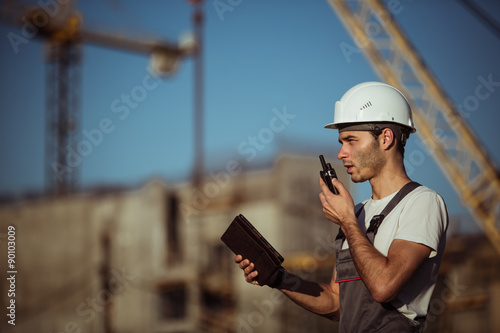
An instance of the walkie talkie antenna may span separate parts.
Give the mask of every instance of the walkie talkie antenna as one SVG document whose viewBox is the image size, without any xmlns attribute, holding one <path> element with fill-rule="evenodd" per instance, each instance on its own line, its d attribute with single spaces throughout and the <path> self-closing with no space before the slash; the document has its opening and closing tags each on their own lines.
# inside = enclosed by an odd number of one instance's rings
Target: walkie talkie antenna
<svg viewBox="0 0 500 333">
<path fill-rule="evenodd" d="M 319 155 L 320 161 L 322 165 L 323 171 L 320 171 L 320 175 L 325 183 L 326 183 L 331 192 L 335 194 L 339 194 L 338 189 L 333 186 L 331 178 L 337 178 L 336 172 L 330 163 L 326 163 L 324 158 L 323 155 Z"/>
<path fill-rule="evenodd" d="M 324 155 L 319 155 L 320 160 L 323 170 L 326 171 L 327 169 L 327 165 L 323 156 Z"/>
</svg>

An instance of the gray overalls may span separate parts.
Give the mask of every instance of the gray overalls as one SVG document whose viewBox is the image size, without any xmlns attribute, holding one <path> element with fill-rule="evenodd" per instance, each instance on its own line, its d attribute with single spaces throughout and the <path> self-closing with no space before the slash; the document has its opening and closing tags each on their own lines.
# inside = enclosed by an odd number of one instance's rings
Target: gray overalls
<svg viewBox="0 0 500 333">
<path fill-rule="evenodd" d="M 413 321 L 407 318 L 389 303 L 380 303 L 376 302 L 360 277 L 353 262 L 349 248 L 342 250 L 342 245 L 346 238 L 341 229 L 335 240 L 336 252 L 336 268 L 337 272 L 336 283 L 339 283 L 340 303 L 340 323 L 339 330 L 341 333 L 366 332 L 423 332 L 425 318 L 419 318 Z M 371 221 L 366 235 L 372 244 L 374 243 L 374 238 L 383 219 L 397 204 L 404 196 L 420 185 L 414 181 L 405 185 L 396 195 L 383 210 L 381 214 L 373 217 Z M 363 209 L 362 206 L 356 214 L 357 218 Z"/>
</svg>

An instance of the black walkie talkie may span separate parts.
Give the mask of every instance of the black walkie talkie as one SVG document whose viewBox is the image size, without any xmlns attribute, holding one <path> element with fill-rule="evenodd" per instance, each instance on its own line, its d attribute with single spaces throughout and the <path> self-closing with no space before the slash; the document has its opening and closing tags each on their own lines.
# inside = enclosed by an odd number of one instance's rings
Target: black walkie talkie
<svg viewBox="0 0 500 333">
<path fill-rule="evenodd" d="M 326 183 L 331 192 L 335 194 L 339 194 L 338 190 L 333 186 L 331 179 L 333 178 L 337 178 L 336 172 L 330 163 L 326 163 L 324 158 L 323 155 L 319 155 L 320 160 L 322 165 L 323 171 L 320 171 L 320 175 L 325 183 Z"/>
</svg>

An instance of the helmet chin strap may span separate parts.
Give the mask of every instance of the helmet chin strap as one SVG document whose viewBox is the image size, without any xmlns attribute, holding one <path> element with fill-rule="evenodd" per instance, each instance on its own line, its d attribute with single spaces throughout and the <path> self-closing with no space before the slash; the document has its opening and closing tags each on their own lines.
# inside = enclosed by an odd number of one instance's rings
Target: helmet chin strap
<svg viewBox="0 0 500 333">
<path fill-rule="evenodd" d="M 393 131 L 394 135 L 400 142 L 404 147 L 409 136 L 409 132 L 401 127 L 401 126 L 391 123 L 380 122 L 382 123 L 350 123 L 343 125 L 339 126 L 339 133 L 346 131 L 373 131 L 379 133 L 385 128 L 389 128 Z"/>
</svg>

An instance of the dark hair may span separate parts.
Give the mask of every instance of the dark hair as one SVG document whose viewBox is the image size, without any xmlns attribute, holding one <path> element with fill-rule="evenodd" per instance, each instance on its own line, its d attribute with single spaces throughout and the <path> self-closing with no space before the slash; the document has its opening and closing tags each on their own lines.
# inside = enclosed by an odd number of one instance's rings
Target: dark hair
<svg viewBox="0 0 500 333">
<path fill-rule="evenodd" d="M 409 136 L 409 134 L 407 130 L 402 128 L 399 126 L 389 126 L 378 129 L 369 131 L 376 140 L 380 134 L 381 134 L 383 129 L 388 128 L 393 132 L 394 140 L 391 144 L 391 146 L 394 145 L 397 150 L 401 155 L 403 158 L 404 156 L 405 150 L 404 145 L 405 147 L 406 140 Z M 401 141 L 403 138 L 404 142 Z"/>
</svg>

